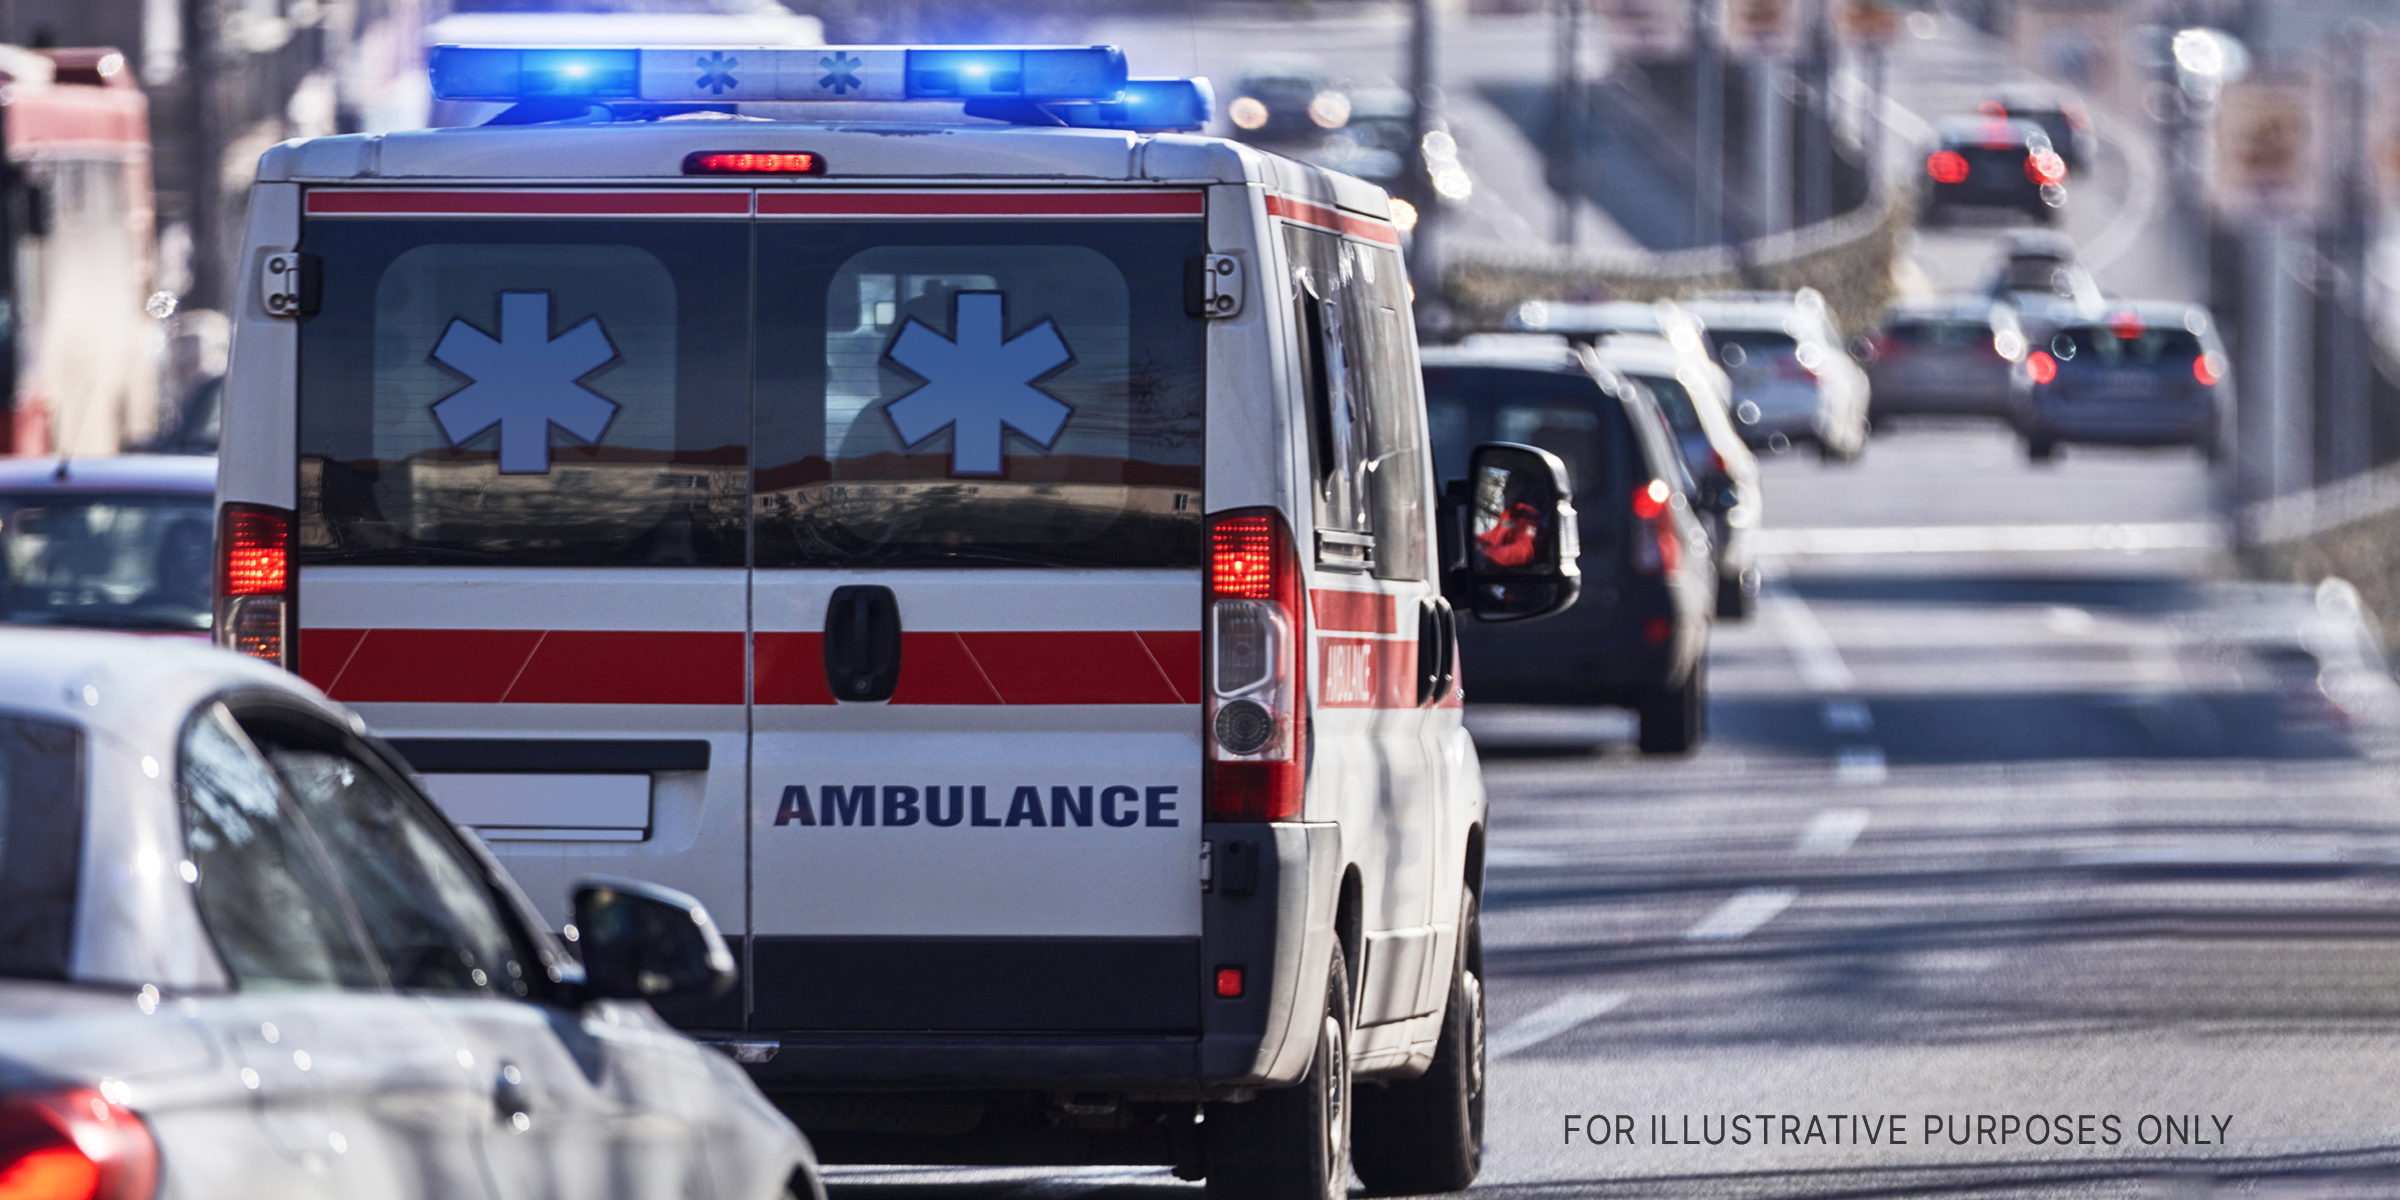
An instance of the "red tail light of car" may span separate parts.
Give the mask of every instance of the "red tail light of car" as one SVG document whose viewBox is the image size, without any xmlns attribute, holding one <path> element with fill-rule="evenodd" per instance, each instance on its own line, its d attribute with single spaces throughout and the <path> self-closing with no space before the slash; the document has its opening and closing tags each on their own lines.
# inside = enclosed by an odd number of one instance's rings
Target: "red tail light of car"
<svg viewBox="0 0 2400 1200">
<path fill-rule="evenodd" d="M 1260 507 L 1218 514 L 1210 520 L 1206 641 L 1208 776 L 1206 813 L 1213 820 L 1288 820 L 1300 817 L 1305 790 L 1307 625 L 1300 562 L 1289 530 L 1279 511 Z"/>
<path fill-rule="evenodd" d="M 94 1089 L 78 1088 L 51 1092 L 0 1095 L 0 1198 L 7 1200 L 149 1200 L 155 1194 L 159 1167 L 156 1143 L 140 1118 Z"/>
<path fill-rule="evenodd" d="M 1667 517 L 1673 494 L 1668 484 L 1662 479 L 1654 479 L 1633 491 L 1631 509 L 1636 528 L 1633 544 L 1635 570 L 1646 574 L 1659 575 L 1673 574 L 1681 565 L 1682 546 L 1672 523 Z"/>
<path fill-rule="evenodd" d="M 2047 352 L 2038 350 L 2031 353 L 2027 359 L 2027 369 L 2034 383 L 2041 385 L 2047 385 L 2055 379 L 2058 371 L 2057 361 Z"/>
<path fill-rule="evenodd" d="M 1958 184 L 1966 181 L 1971 171 L 1967 159 L 1956 151 L 1942 150 L 1931 154 L 1927 160 L 1927 172 L 1936 182 L 1944 184 Z"/>
<path fill-rule="evenodd" d="M 2024 160 L 2024 170 L 2029 180 L 2042 185 L 2052 185 L 2064 182 L 2067 172 L 2063 158 L 2053 151 L 2043 150 L 2029 153 Z"/>
<path fill-rule="evenodd" d="M 2215 355 L 2204 353 L 2193 361 L 2193 373 L 2197 382 L 2205 386 L 2215 386 L 2222 377 L 2222 371 Z"/>
</svg>

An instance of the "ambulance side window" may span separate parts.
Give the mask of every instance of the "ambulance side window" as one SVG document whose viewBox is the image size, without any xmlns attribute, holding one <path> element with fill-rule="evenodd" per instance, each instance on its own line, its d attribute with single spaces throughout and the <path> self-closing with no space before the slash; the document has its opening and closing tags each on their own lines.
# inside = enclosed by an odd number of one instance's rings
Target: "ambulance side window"
<svg viewBox="0 0 2400 1200">
<path fill-rule="evenodd" d="M 1427 449 L 1412 330 L 1399 256 L 1392 251 L 1289 225 L 1287 245 L 1292 258 L 1300 362 L 1309 410 L 1317 529 L 1335 534 L 1320 549 L 1319 562 L 1333 567 L 1345 561 L 1352 534 L 1372 538 L 1372 572 L 1381 579 L 1423 580 Z"/>
</svg>

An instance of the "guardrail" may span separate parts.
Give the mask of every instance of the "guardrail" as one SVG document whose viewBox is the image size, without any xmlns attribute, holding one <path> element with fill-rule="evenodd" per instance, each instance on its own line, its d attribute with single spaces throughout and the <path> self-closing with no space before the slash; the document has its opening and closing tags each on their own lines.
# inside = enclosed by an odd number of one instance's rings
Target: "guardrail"
<svg viewBox="0 0 2400 1200">
<path fill-rule="evenodd" d="M 1554 247 L 1459 247 L 1444 273 L 1444 294 L 1463 328 L 1500 328 L 1511 309 L 1527 300 L 1649 300 L 1682 298 L 1708 292 L 1741 289 L 1793 290 L 1811 286 L 1823 294 L 1845 336 L 1864 332 L 1879 318 L 1896 294 L 1892 271 L 1903 235 L 1915 225 L 1914 203 L 1904 190 L 1887 190 L 1878 203 L 1817 224 L 1732 245 L 1682 251 L 1562 253 Z"/>
<path fill-rule="evenodd" d="M 2237 554 L 2247 571 L 2256 577 L 2309 583 L 2332 577 L 2348 581 L 2375 615 L 2386 646 L 2400 645 L 2400 464 L 2392 464 L 2316 489 L 2252 503 L 2236 513 Z"/>
</svg>

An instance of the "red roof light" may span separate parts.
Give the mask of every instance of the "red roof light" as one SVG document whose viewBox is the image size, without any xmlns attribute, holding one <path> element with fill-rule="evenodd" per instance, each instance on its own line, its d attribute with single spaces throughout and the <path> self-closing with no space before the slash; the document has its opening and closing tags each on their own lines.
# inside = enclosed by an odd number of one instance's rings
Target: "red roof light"
<svg viewBox="0 0 2400 1200">
<path fill-rule="evenodd" d="M 798 174 L 821 175 L 825 173 L 825 162 L 821 155 L 810 152 L 701 152 L 688 155 L 684 161 L 683 172 L 688 175 L 733 174 Z"/>
</svg>

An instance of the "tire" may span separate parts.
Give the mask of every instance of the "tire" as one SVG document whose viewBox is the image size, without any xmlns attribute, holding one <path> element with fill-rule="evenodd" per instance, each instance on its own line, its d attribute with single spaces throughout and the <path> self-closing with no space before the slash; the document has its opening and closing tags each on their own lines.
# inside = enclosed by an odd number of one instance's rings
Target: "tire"
<svg viewBox="0 0 2400 1200">
<path fill-rule="evenodd" d="M 1704 670 L 1696 664 L 1680 687 L 1647 694 L 1637 702 L 1636 710 L 1639 728 L 1637 743 L 1642 754 L 1679 755 L 1691 753 L 1701 739 L 1705 710 Z"/>
<path fill-rule="evenodd" d="M 2024 446 L 2028 461 L 2039 463 L 2047 463 L 2055 461 L 2058 455 L 2058 445 L 2055 440 L 2047 438 L 2029 438 Z"/>
<path fill-rule="evenodd" d="M 1461 1191 L 1473 1183 L 1480 1171 L 1485 1113 L 1484 1014 L 1478 900 L 1469 892 L 1461 925 L 1461 949 L 1433 1062 L 1423 1076 L 1380 1088 L 1368 1087 L 1357 1092 L 1352 1156 L 1355 1167 L 1370 1196 L 1420 1195 Z"/>
<path fill-rule="evenodd" d="M 1296 1085 L 1261 1092 L 1246 1103 L 1211 1103 L 1203 1127 L 1207 1195 L 1213 1200 L 1344 1200 L 1348 1191 L 1352 1089 L 1349 1055 L 1353 1010 L 1343 951 L 1337 943 L 1332 952 L 1322 1020 L 1310 1067 Z"/>
<path fill-rule="evenodd" d="M 1717 578 L 1715 598 L 1715 616 L 1725 620 L 1745 620 L 1752 614 L 1754 599 L 1741 575 L 1728 575 L 1720 574 Z"/>
</svg>

